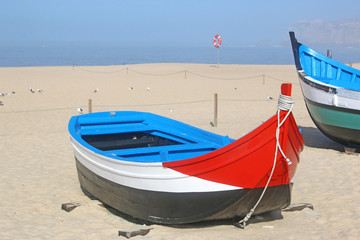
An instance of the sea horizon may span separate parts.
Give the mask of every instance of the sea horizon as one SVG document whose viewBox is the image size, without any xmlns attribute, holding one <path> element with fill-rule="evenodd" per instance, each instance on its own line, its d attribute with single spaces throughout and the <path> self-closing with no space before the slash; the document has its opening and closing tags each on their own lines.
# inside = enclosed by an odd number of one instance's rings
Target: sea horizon
<svg viewBox="0 0 360 240">
<path fill-rule="evenodd" d="M 154 63 L 183 63 L 218 64 L 218 52 L 219 54 L 219 63 L 224 64 L 257 65 L 290 65 L 294 63 L 291 46 L 233 46 L 222 46 L 218 49 L 211 46 L 206 47 L 202 46 L 198 47 L 194 46 L 138 46 L 134 45 L 126 46 L 122 45 L 90 44 L 86 45 L 53 43 L 54 44 L 40 44 L 24 46 L 18 45 L 4 45 L 0 46 L 0 67 L 22 67 L 45 66 L 69 66 L 73 65 L 84 66 L 100 66 L 123 65 Z M 331 47 L 334 60 L 344 63 L 355 63 L 360 62 L 360 48 L 352 48 L 337 46 Z M 326 56 L 327 49 L 322 46 L 313 49 Z"/>
</svg>

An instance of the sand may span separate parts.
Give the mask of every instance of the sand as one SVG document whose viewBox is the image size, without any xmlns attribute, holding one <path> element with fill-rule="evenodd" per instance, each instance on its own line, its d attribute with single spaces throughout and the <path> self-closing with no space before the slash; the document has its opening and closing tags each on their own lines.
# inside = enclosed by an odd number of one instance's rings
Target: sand
<svg viewBox="0 0 360 240">
<path fill-rule="evenodd" d="M 0 101 L 5 105 L 0 106 L 0 150 L 1 154 L 0 183 L 0 239 L 126 239 L 117 232 L 153 228 L 146 236 L 137 236 L 131 239 L 341 239 L 360 239 L 360 170 L 358 154 L 346 154 L 343 147 L 322 135 L 312 122 L 306 110 L 294 65 L 263 66 L 227 65 L 195 64 L 144 64 L 138 65 L 92 67 L 83 66 L 0 68 L 0 92 L 12 94 L 0 97 Z M 255 128 L 277 111 L 277 99 L 282 81 L 293 83 L 293 97 L 295 101 L 294 115 L 305 140 L 305 146 L 295 178 L 292 203 L 311 203 L 315 210 L 307 208 L 301 211 L 292 212 L 276 211 L 251 220 L 245 230 L 235 228 L 230 221 L 191 224 L 183 226 L 144 225 L 129 221 L 120 214 L 116 214 L 101 206 L 100 202 L 84 195 L 79 186 L 72 149 L 67 128 L 70 117 L 78 114 L 77 108 L 82 108 L 84 113 L 88 113 L 88 100 L 92 100 L 92 111 L 123 110 L 147 111 L 175 119 L 213 132 L 238 138 Z M 219 100 L 218 126 L 214 128 L 214 96 L 217 92 Z M 82 205 L 69 212 L 61 210 L 61 204 L 75 201 Z M 35 92 L 30 92 L 29 87 L 33 88 Z"/>
</svg>

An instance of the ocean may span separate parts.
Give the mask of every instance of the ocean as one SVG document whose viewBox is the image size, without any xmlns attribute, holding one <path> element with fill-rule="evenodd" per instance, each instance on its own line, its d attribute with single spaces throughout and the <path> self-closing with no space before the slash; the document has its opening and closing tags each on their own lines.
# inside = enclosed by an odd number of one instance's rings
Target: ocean
<svg viewBox="0 0 360 240">
<path fill-rule="evenodd" d="M 126 46 L 88 45 L 53 44 L 51 45 L 7 46 L 0 46 L 0 67 L 16 67 L 39 66 L 72 66 L 70 65 L 89 66 L 124 65 L 133 64 L 156 63 L 193 63 L 218 64 L 218 49 L 211 46 L 207 47 L 181 46 L 182 47 L 159 46 Z M 221 46 L 219 50 L 219 60 L 220 64 L 243 64 L 272 65 L 293 64 L 294 62 L 290 43 L 288 47 L 235 47 Z M 360 48 L 355 48 L 333 47 L 332 52 L 335 60 L 345 63 L 353 63 L 360 62 Z M 315 49 L 319 52 L 326 55 L 327 49 Z"/>
</svg>

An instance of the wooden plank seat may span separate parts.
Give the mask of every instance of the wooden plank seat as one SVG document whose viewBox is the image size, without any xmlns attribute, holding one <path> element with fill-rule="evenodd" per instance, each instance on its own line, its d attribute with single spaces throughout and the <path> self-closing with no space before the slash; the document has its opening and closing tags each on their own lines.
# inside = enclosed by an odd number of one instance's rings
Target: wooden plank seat
<svg viewBox="0 0 360 240">
<path fill-rule="evenodd" d="M 186 158 L 186 156 L 194 156 L 194 154 L 199 155 L 206 153 L 211 152 L 219 148 L 220 146 L 213 144 L 209 144 L 200 143 L 196 144 L 182 144 L 165 146 L 149 147 L 126 149 L 114 150 L 106 151 L 106 155 L 117 156 L 126 159 L 131 159 L 132 161 L 136 160 L 141 161 L 160 162 L 169 161 L 173 161 Z"/>
</svg>

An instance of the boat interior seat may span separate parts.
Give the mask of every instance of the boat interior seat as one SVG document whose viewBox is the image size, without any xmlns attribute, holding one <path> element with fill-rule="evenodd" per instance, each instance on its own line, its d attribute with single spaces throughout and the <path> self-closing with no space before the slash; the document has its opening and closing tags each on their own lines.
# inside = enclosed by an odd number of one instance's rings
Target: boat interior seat
<svg viewBox="0 0 360 240">
<path fill-rule="evenodd" d="M 149 147 L 129 149 L 124 149 L 104 151 L 110 156 L 116 156 L 125 160 L 137 161 L 142 162 L 161 162 L 174 161 L 183 159 L 190 158 L 205 154 L 213 151 L 221 147 L 213 144 L 208 143 L 200 143 L 196 144 L 185 144 L 164 146 L 154 147 Z"/>
</svg>

